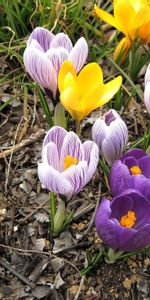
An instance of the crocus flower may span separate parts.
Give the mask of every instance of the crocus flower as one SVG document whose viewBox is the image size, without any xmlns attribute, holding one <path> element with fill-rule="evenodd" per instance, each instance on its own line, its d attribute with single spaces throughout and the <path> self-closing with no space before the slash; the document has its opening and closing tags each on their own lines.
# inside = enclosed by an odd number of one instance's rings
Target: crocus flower
<svg viewBox="0 0 150 300">
<path fill-rule="evenodd" d="M 115 196 L 119 194 L 125 190 L 129 188 L 133 188 L 138 190 L 144 195 L 150 199 L 150 156 L 148 155 L 143 151 L 135 148 L 135 149 L 129 151 L 122 156 L 119 160 L 115 161 L 113 165 L 112 166 L 110 174 L 110 186 L 113 196 Z"/>
<path fill-rule="evenodd" d="M 145 76 L 145 82 L 144 97 L 144 102 L 148 112 L 150 113 L 150 63 L 149 66 L 147 68 Z"/>
<path fill-rule="evenodd" d="M 96 229 L 99 235 L 105 244 L 109 246 L 115 250 L 132 251 L 139 250 L 149 245 L 150 245 L 150 200 L 145 197 L 138 191 L 134 189 L 130 189 L 123 192 L 123 193 L 113 198 L 111 201 L 105 198 L 103 198 L 97 210 L 96 215 L 95 221 Z"/>
<path fill-rule="evenodd" d="M 113 109 L 112 109 L 105 113 L 102 118 L 98 118 L 94 124 L 92 128 L 92 138 L 94 142 L 98 145 L 100 152 L 100 153 L 106 160 L 110 165 L 117 159 L 121 156 L 128 140 L 128 131 L 127 127 L 125 123 L 121 118 L 119 114 Z"/>
<path fill-rule="evenodd" d="M 73 47 L 72 43 L 69 37 L 65 34 L 61 32 L 55 35 L 51 32 L 41 27 L 36 27 L 33 31 L 30 36 L 27 43 L 27 47 L 25 50 L 23 58 L 25 67 L 31 78 L 42 86 L 47 94 L 55 104 L 57 96 L 57 78 L 60 67 L 66 59 L 70 60 L 74 66 L 76 72 L 79 72 L 82 67 L 85 63 L 87 58 L 88 52 L 88 46 L 86 41 L 82 36 Z"/>
<path fill-rule="evenodd" d="M 97 6 L 95 4 L 95 12 L 98 17 L 107 23 L 116 28 L 124 34 L 126 36 L 120 42 L 115 52 L 115 57 L 119 54 L 120 50 L 122 51 L 122 55 L 124 55 L 124 59 L 131 45 L 132 41 L 139 37 L 142 42 L 150 42 L 150 6 L 148 1 L 146 0 L 135 1 L 131 0 L 113 0 L 114 15 L 112 15 L 101 9 Z"/>
<path fill-rule="evenodd" d="M 55 126 L 49 130 L 44 139 L 42 153 L 42 162 L 38 166 L 38 172 L 39 178 L 44 187 L 53 192 L 57 194 L 62 195 L 69 199 L 74 195 L 78 193 L 90 180 L 95 172 L 98 163 L 99 157 L 99 153 L 97 145 L 92 141 L 86 141 L 82 144 L 78 136 L 73 132 L 68 132 L 61 127 Z"/>
<path fill-rule="evenodd" d="M 90 63 L 85 66 L 80 72 L 77 77 L 77 75 L 73 66 L 68 60 L 62 66 L 59 73 L 58 80 L 58 84 L 60 92 L 60 98 L 62 103 L 65 108 L 77 122 L 79 122 L 88 115 L 94 110 L 100 107 L 109 101 L 116 93 L 119 89 L 121 85 L 122 81 L 122 77 L 120 76 L 105 84 L 103 82 L 103 75 L 102 71 L 100 67 L 97 63 Z"/>
</svg>

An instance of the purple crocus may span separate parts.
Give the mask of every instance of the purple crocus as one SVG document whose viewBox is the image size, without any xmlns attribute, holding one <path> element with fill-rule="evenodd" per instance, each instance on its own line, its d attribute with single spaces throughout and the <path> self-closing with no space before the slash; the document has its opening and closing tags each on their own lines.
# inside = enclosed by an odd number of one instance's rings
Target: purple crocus
<svg viewBox="0 0 150 300">
<path fill-rule="evenodd" d="M 127 127 L 125 123 L 121 118 L 119 114 L 113 109 L 112 109 L 108 111 L 108 112 L 104 114 L 102 118 L 98 118 L 94 124 L 92 130 L 92 139 L 95 141 L 99 148 L 100 152 L 101 155 L 105 158 L 109 165 L 110 165 L 117 159 L 121 156 L 128 140 L 128 131 Z"/>
<path fill-rule="evenodd" d="M 38 172 L 39 178 L 44 187 L 51 191 L 64 196 L 69 200 L 72 196 L 72 195 L 76 194 L 89 182 L 96 170 L 99 158 L 99 153 L 97 145 L 92 141 L 86 141 L 82 144 L 78 136 L 73 132 L 68 132 L 61 127 L 55 126 L 50 129 L 46 135 L 43 143 L 42 156 L 42 163 L 39 163 L 38 168 Z"/>
<path fill-rule="evenodd" d="M 54 105 L 58 102 L 58 98 L 57 79 L 59 70 L 62 64 L 66 60 L 70 60 L 78 73 L 85 63 L 87 58 L 88 52 L 88 46 L 86 41 L 82 36 L 73 47 L 72 43 L 69 37 L 65 34 L 61 32 L 55 35 L 51 32 L 41 27 L 36 27 L 33 31 L 30 36 L 27 43 L 27 47 L 25 50 L 23 57 L 25 67 L 31 78 L 42 86 L 46 93 L 51 99 Z"/>
<path fill-rule="evenodd" d="M 146 154 L 143 150 L 138 149 L 134 148 L 136 149 L 130 150 L 122 156 L 119 160 L 115 161 L 111 169 L 110 176 L 110 188 L 113 195 L 114 196 L 118 195 L 126 189 L 131 188 L 139 190 L 141 193 L 150 199 L 150 156 Z"/>
<path fill-rule="evenodd" d="M 99 235 L 106 245 L 109 246 L 115 250 L 132 251 L 139 250 L 149 245 L 150 245 L 150 200 L 145 197 L 138 191 L 134 189 L 128 189 L 121 194 L 113 198 L 111 201 L 105 198 L 103 198 L 97 210 L 95 220 L 96 229 Z"/>
</svg>

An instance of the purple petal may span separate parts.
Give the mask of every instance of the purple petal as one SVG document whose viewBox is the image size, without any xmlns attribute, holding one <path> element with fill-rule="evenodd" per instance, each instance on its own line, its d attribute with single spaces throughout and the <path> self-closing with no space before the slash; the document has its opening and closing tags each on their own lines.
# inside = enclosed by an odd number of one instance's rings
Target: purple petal
<svg viewBox="0 0 150 300">
<path fill-rule="evenodd" d="M 85 186 L 86 182 L 87 168 L 87 162 L 83 161 L 80 161 L 77 165 L 73 165 L 71 166 L 63 172 L 61 173 L 70 183 L 73 189 L 73 194 L 75 194 L 79 193 L 81 189 Z"/>
<path fill-rule="evenodd" d="M 109 126 L 111 123 L 112 122 L 119 118 L 120 119 L 121 119 L 120 115 L 113 109 L 111 109 L 103 115 L 103 118 L 107 126 Z"/>
<path fill-rule="evenodd" d="M 114 161 L 119 158 L 124 150 L 125 147 L 128 139 L 128 132 L 126 124 L 120 119 L 119 118 L 112 122 L 108 128 L 107 135 L 105 139 L 103 140 L 101 148 L 102 150 L 103 155 L 108 163 L 111 165 L 113 162 Z"/>
<path fill-rule="evenodd" d="M 133 149 L 128 151 L 119 159 L 123 162 L 124 162 L 127 157 L 131 157 L 132 156 L 136 159 L 138 160 L 139 159 L 145 156 L 146 155 L 144 151 L 140 149 L 136 148 Z"/>
<path fill-rule="evenodd" d="M 144 92 L 144 102 L 147 110 L 150 114 L 150 81 L 146 84 Z"/>
<path fill-rule="evenodd" d="M 54 142 L 50 142 L 43 147 L 42 152 L 42 161 L 43 163 L 51 165 L 53 168 L 59 171 L 59 157 L 57 148 L 56 144 L 52 143 Z"/>
<path fill-rule="evenodd" d="M 129 180 L 130 176 L 130 174 L 129 170 L 127 166 L 122 164 L 120 160 L 117 160 L 113 165 L 110 172 L 110 188 L 113 195 L 114 196 L 115 196 L 123 192 L 125 189 L 132 188 L 131 184 L 131 180 Z M 132 174 L 131 177 L 133 178 Z"/>
<path fill-rule="evenodd" d="M 124 161 L 124 163 L 128 168 L 129 169 L 134 166 L 139 166 L 138 160 L 132 156 L 131 157 L 127 157 Z"/>
<path fill-rule="evenodd" d="M 107 134 L 108 128 L 104 121 L 105 120 L 103 120 L 99 118 L 95 121 L 95 122 L 92 128 L 92 138 L 94 142 L 98 145 L 100 152 L 100 154 L 102 150 L 101 149 L 103 141 L 106 138 Z"/>
<path fill-rule="evenodd" d="M 62 145 L 60 157 L 62 164 L 62 169 L 63 171 L 64 159 L 67 156 L 71 156 L 77 159 L 78 162 L 84 159 L 84 151 L 83 146 L 78 136 L 73 132 L 69 132 L 65 137 Z"/>
<path fill-rule="evenodd" d="M 57 88 L 57 79 L 56 74 L 51 62 L 49 60 L 44 53 L 43 53 L 36 48 L 31 45 L 32 46 L 27 47 L 23 55 L 24 63 L 26 70 L 34 81 L 38 82 L 41 86 L 50 90 L 53 92 L 53 96 L 55 97 Z"/>
<path fill-rule="evenodd" d="M 150 224 L 148 224 L 146 225 L 138 231 L 137 232 L 132 241 L 132 243 L 133 245 L 131 250 L 134 251 L 134 250 L 143 248 L 150 245 Z"/>
<path fill-rule="evenodd" d="M 86 183 L 88 183 L 91 179 L 95 172 L 98 164 L 99 158 L 99 152 L 98 147 L 94 142 L 90 141 L 87 141 L 83 143 L 84 155 L 84 160 L 87 161 L 88 167 L 87 173 L 86 176 Z"/>
<path fill-rule="evenodd" d="M 68 199 L 70 199 L 73 193 L 73 189 L 69 181 L 60 173 L 51 166 L 47 164 L 43 163 L 40 163 L 38 166 L 38 175 L 41 182 L 44 186 L 46 188 L 51 191 L 61 195 L 63 195 Z"/>
<path fill-rule="evenodd" d="M 142 173 L 146 178 L 150 179 L 150 156 L 148 155 L 140 159 L 139 160 L 139 166 L 142 171 Z"/>
<path fill-rule="evenodd" d="M 52 63 L 53 66 L 55 70 L 57 75 L 58 75 L 59 70 L 62 64 L 65 60 L 67 60 L 69 54 L 67 50 L 61 47 L 57 48 L 52 48 L 46 52 L 46 55 Z"/>
<path fill-rule="evenodd" d="M 69 37 L 67 37 L 69 36 L 63 33 L 58 33 L 53 39 L 51 44 L 51 48 L 56 48 L 61 47 L 65 48 L 69 53 L 71 51 L 73 46 L 72 47 L 72 43 Z"/>
<path fill-rule="evenodd" d="M 60 156 L 61 149 L 63 142 L 63 141 L 65 137 L 68 132 L 63 128 L 58 126 L 55 126 L 51 128 L 47 133 L 45 137 L 43 142 L 43 146 L 44 146 L 50 142 L 54 142 L 52 143 L 56 144 L 59 156 Z"/>
<path fill-rule="evenodd" d="M 49 49 L 52 41 L 54 37 L 53 33 L 52 33 L 46 29 L 45 29 L 41 27 L 36 27 L 38 28 L 35 28 L 29 37 L 27 44 L 28 45 L 30 45 L 33 39 L 37 41 L 45 52 Z"/>
<path fill-rule="evenodd" d="M 87 59 L 88 53 L 88 45 L 86 41 L 82 36 L 76 43 L 71 51 L 69 56 L 68 59 L 69 60 L 73 63 L 74 66 L 77 73 L 79 72 L 85 63 Z"/>
</svg>

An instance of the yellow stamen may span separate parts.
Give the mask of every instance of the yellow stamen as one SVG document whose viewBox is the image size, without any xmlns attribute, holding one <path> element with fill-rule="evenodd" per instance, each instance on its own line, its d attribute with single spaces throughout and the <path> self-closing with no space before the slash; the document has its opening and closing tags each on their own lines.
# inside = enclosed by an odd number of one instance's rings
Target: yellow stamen
<svg viewBox="0 0 150 300">
<path fill-rule="evenodd" d="M 131 174 L 133 175 L 137 175 L 142 173 L 142 171 L 139 167 L 135 165 L 136 166 L 131 167 L 130 170 Z"/>
<path fill-rule="evenodd" d="M 128 212 L 127 214 L 122 216 L 120 220 L 120 225 L 127 228 L 132 228 L 134 225 L 136 221 L 136 217 L 134 212 L 132 211 L 128 211 Z"/>
<path fill-rule="evenodd" d="M 69 155 L 65 157 L 64 160 L 64 170 L 65 170 L 71 166 L 74 165 L 76 165 L 78 162 L 76 158 Z"/>
</svg>

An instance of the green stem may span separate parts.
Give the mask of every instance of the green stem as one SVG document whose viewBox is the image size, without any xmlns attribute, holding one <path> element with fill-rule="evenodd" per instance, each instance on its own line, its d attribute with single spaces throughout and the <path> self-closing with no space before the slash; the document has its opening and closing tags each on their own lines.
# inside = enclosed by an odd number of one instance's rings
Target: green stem
<svg viewBox="0 0 150 300">
<path fill-rule="evenodd" d="M 79 137 L 81 133 L 81 130 L 80 121 L 76 120 L 76 133 Z"/>
<path fill-rule="evenodd" d="M 136 92 L 137 93 L 139 97 L 142 101 L 143 103 L 143 95 L 138 89 L 131 79 L 130 78 L 121 68 L 114 60 L 109 57 L 106 58 L 112 63 L 112 64 L 120 73 L 123 77 L 124 75 L 124 79 L 125 77 L 126 79 Z"/>
<path fill-rule="evenodd" d="M 53 234 L 54 230 L 54 219 L 56 212 L 56 203 L 55 194 L 52 192 L 50 192 L 50 217 L 51 231 Z"/>
</svg>

